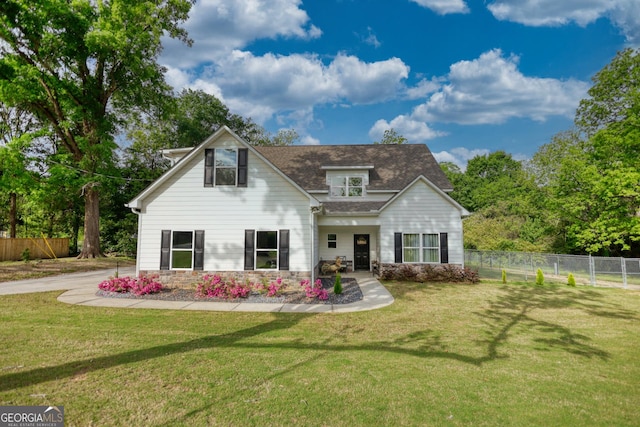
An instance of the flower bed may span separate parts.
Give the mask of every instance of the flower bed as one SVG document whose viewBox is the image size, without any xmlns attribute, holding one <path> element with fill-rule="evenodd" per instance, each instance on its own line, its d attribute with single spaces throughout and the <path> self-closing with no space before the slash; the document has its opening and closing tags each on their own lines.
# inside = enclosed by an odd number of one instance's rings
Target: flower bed
<svg viewBox="0 0 640 427">
<path fill-rule="evenodd" d="M 235 289 L 247 284 L 222 278 L 218 280 L 211 277 L 207 282 L 209 286 L 203 281 L 199 282 L 202 292 L 198 292 L 198 283 L 196 289 L 172 288 L 163 287 L 158 293 L 139 294 L 124 292 L 110 291 L 101 287 L 96 295 L 113 298 L 128 298 L 176 301 L 210 301 L 229 302 L 272 303 L 307 304 L 346 304 L 361 300 L 363 296 L 356 280 L 352 278 L 342 279 L 343 291 L 339 296 L 333 293 L 334 279 L 326 278 L 316 280 L 312 288 L 307 280 L 300 282 L 299 286 L 278 285 L 278 281 L 262 282 L 253 285 L 250 292 L 243 296 L 244 292 L 216 291 L 217 295 L 213 296 L 215 288 L 223 288 L 222 283 L 226 284 L 226 289 L 234 289 L 234 284 L 229 288 L 229 283 L 235 283 Z M 211 292 L 206 291 L 211 288 Z"/>
<path fill-rule="evenodd" d="M 102 282 L 98 286 L 99 289 L 107 292 L 122 293 L 131 293 L 137 295 L 145 295 L 157 293 L 163 290 L 163 285 L 156 280 L 157 276 L 141 276 L 137 278 L 127 277 L 112 277 Z"/>
</svg>

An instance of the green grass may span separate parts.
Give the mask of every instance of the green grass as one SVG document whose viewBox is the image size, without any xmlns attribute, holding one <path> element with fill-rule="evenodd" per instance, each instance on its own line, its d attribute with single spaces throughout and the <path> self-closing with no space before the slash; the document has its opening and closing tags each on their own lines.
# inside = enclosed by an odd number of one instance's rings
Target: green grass
<svg viewBox="0 0 640 427">
<path fill-rule="evenodd" d="M 199 425 L 310 425 L 333 426 L 373 425 L 576 426 L 636 426 L 640 415 L 640 364 L 638 358 L 640 293 L 625 290 L 528 284 L 430 285 L 395 283 L 386 285 L 397 300 L 393 305 L 376 311 L 345 314 L 237 313 L 98 308 L 65 305 L 56 301 L 57 292 L 0 297 L 0 405 L 65 405 L 66 426 L 150 425 L 154 426 Z"/>
</svg>

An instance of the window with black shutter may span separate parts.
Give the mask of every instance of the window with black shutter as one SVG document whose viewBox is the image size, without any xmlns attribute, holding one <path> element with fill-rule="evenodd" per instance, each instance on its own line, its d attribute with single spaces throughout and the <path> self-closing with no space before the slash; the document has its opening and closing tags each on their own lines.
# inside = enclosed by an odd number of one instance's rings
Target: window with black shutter
<svg viewBox="0 0 640 427">
<path fill-rule="evenodd" d="M 247 187 L 248 177 L 248 149 L 239 149 L 238 152 L 237 184 L 238 187 Z"/>
<path fill-rule="evenodd" d="M 171 230 L 162 230 L 161 235 L 161 243 L 160 266 L 160 270 L 169 270 L 170 268 L 171 234 Z"/>
<path fill-rule="evenodd" d="M 440 233 L 440 262 L 444 264 L 448 263 L 449 262 L 448 257 L 448 234 L 446 233 Z"/>
<path fill-rule="evenodd" d="M 195 230 L 194 258 L 193 269 L 196 270 L 203 270 L 204 264 L 204 230 Z"/>
<path fill-rule="evenodd" d="M 254 246 L 255 230 L 245 230 L 244 260 L 244 270 L 254 270 Z"/>
<path fill-rule="evenodd" d="M 279 270 L 289 270 L 289 230 L 279 230 Z"/>
</svg>

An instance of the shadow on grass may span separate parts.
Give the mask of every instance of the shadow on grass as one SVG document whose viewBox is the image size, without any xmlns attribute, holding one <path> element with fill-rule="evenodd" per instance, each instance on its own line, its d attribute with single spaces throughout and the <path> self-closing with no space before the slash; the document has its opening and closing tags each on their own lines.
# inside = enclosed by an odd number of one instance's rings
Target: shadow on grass
<svg viewBox="0 0 640 427">
<path fill-rule="evenodd" d="M 589 315 L 620 319 L 638 319 L 636 314 L 604 301 L 601 293 L 588 290 L 566 290 L 553 286 L 503 286 L 498 289 L 502 293 L 488 303 L 488 309 L 474 313 L 483 320 L 485 338 L 476 342 L 480 345 L 481 354 L 474 356 L 447 350 L 442 341 L 443 332 L 427 329 L 419 330 L 393 340 L 377 340 L 362 344 L 351 344 L 347 335 L 338 331 L 322 342 L 314 343 L 305 343 L 298 340 L 274 343 L 251 342 L 246 340 L 260 335 L 292 327 L 304 319 L 318 314 L 276 314 L 275 320 L 222 335 L 212 335 L 192 340 L 135 350 L 89 359 L 73 361 L 55 366 L 44 367 L 0 376 L 0 392 L 66 378 L 71 378 L 79 372 L 86 373 L 196 350 L 228 348 L 259 349 L 307 350 L 314 351 L 312 359 L 318 355 L 346 351 L 385 352 L 428 359 L 433 358 L 452 360 L 477 366 L 508 357 L 500 354 L 500 347 L 519 334 L 529 334 L 533 341 L 543 345 L 542 351 L 557 349 L 586 358 L 610 359 L 610 354 L 591 344 L 588 336 L 575 333 L 569 328 L 560 324 L 535 318 L 533 312 L 571 308 L 585 311 Z M 452 286 L 478 286 L 474 285 L 422 285 L 406 284 L 405 296 L 399 290 L 405 286 L 390 286 L 395 298 L 410 300 L 426 292 L 445 292 Z M 359 325 L 350 325 L 350 333 Z M 289 370 L 298 368 L 293 365 Z"/>
<path fill-rule="evenodd" d="M 585 335 L 575 333 L 569 328 L 558 323 L 538 319 L 532 314 L 547 310 L 573 309 L 582 311 L 591 316 L 636 320 L 636 313 L 619 307 L 613 304 L 604 302 L 602 293 L 589 290 L 567 290 L 558 285 L 544 286 L 524 285 L 526 286 L 504 286 L 500 288 L 503 294 L 490 302 L 489 308 L 476 314 L 481 317 L 486 327 L 484 332 L 486 339 L 478 341 L 482 345 L 486 345 L 488 360 L 500 358 L 499 347 L 507 342 L 510 337 L 518 333 L 537 334 L 533 341 L 544 345 L 539 350 L 558 349 L 587 358 L 609 359 L 611 354 L 590 344 L 591 338 Z M 516 326 L 520 328 L 517 332 Z"/>
</svg>

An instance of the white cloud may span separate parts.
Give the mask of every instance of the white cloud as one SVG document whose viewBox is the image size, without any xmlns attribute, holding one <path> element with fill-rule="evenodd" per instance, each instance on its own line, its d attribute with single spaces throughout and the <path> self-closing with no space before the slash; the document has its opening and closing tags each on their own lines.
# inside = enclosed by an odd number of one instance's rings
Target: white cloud
<svg viewBox="0 0 640 427">
<path fill-rule="evenodd" d="M 401 82 L 408 77 L 409 68 L 401 59 L 393 58 L 387 60 L 367 63 L 354 56 L 347 56 L 340 53 L 332 62 L 327 69 L 327 73 L 332 79 L 339 80 L 341 97 L 357 104 L 365 104 L 383 101 L 395 97 L 401 87 Z"/>
<path fill-rule="evenodd" d="M 574 22 L 578 25 L 583 27 L 602 17 L 607 17 L 616 26 L 620 29 L 630 43 L 640 44 L 640 2 L 634 0 L 498 0 L 489 3 L 487 7 L 497 19 L 512 21 L 531 26 L 559 26 Z"/>
<path fill-rule="evenodd" d="M 468 13 L 469 9 L 466 4 L 464 0 L 410 0 L 441 15 L 453 13 Z"/>
<path fill-rule="evenodd" d="M 477 156 L 489 155 L 490 151 L 489 149 L 476 149 L 470 150 L 463 147 L 458 147 L 448 151 L 443 151 L 433 154 L 435 158 L 439 163 L 446 162 L 450 162 L 455 164 L 460 167 L 461 171 L 465 171 L 469 160 Z"/>
<path fill-rule="evenodd" d="M 435 79 L 429 80 L 423 79 L 415 86 L 407 89 L 405 93 L 405 97 L 410 100 L 417 99 L 426 98 L 430 94 L 436 92 L 440 88 L 441 84 Z"/>
<path fill-rule="evenodd" d="M 543 121 L 550 116 L 559 116 L 572 117 L 580 100 L 586 96 L 589 85 L 585 82 L 574 80 L 562 80 L 525 76 L 517 69 L 519 57 L 514 56 L 504 57 L 498 48 L 482 54 L 479 58 L 471 61 L 461 61 L 450 66 L 450 73 L 446 76 L 447 82 L 423 104 L 415 108 L 412 114 L 412 119 L 428 122 L 446 122 L 462 124 L 500 124 L 513 117 L 528 118 L 538 121 Z"/>
<path fill-rule="evenodd" d="M 316 138 L 310 136 L 310 135 L 306 135 L 301 138 L 302 145 L 320 145 L 320 141 Z"/>
<path fill-rule="evenodd" d="M 314 105 L 339 103 L 344 102 L 348 104 L 367 104 L 380 102 L 397 96 L 403 88 L 403 80 L 407 78 L 409 69 L 400 59 L 394 58 L 388 60 L 366 63 L 356 57 L 339 54 L 326 66 L 317 56 L 296 54 L 285 56 L 270 54 L 256 56 L 249 52 L 236 50 L 220 60 L 213 66 L 206 68 L 198 79 L 188 84 L 189 88 L 197 86 L 203 88 L 208 84 L 222 96 L 226 105 L 233 111 L 261 123 L 272 117 L 277 112 L 305 110 L 308 117 Z M 183 79 L 175 79 L 183 83 Z"/>
<path fill-rule="evenodd" d="M 166 64 L 183 68 L 190 68 L 202 63 L 213 62 L 234 49 L 242 48 L 254 40 L 267 38 L 288 37 L 307 39 L 320 37 L 322 31 L 309 22 L 309 15 L 301 8 L 302 0 L 200 0 L 192 8 L 190 17 L 184 25 L 194 43 L 191 48 L 186 48 L 181 42 L 167 38 L 163 39 L 164 52 L 160 61 Z"/>
<path fill-rule="evenodd" d="M 414 143 L 417 142 L 423 142 L 427 140 L 446 135 L 446 133 L 436 131 L 428 127 L 428 125 L 423 121 L 415 120 L 408 116 L 400 115 L 393 119 L 391 122 L 381 119 L 376 122 L 369 131 L 370 139 L 379 141 L 383 136 L 385 131 L 392 128 L 400 135 L 407 138 L 408 142 Z"/>
<path fill-rule="evenodd" d="M 373 32 L 372 28 L 368 26 L 367 30 L 367 34 L 366 35 L 356 34 L 356 36 L 360 38 L 364 43 L 372 46 L 376 48 L 380 47 L 381 43 Z"/>
</svg>

